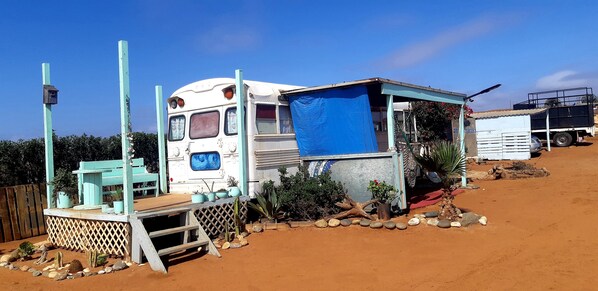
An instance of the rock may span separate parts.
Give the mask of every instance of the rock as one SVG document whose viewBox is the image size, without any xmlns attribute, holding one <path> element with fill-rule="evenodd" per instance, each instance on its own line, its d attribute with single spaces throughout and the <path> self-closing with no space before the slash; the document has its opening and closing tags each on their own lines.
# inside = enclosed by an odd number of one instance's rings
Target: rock
<svg viewBox="0 0 598 291">
<path fill-rule="evenodd" d="M 55 266 L 51 265 L 49 265 L 47 266 L 42 269 L 43 271 L 47 271 L 53 268 Z"/>
<path fill-rule="evenodd" d="M 396 222 L 396 228 L 400 230 L 404 230 L 407 229 L 407 224 L 406 224 L 402 222 L 398 222 L 397 224 Z"/>
<path fill-rule="evenodd" d="M 33 277 L 38 277 L 42 275 L 42 272 L 40 271 L 34 271 L 32 274 Z"/>
<path fill-rule="evenodd" d="M 1 266 L 5 266 L 7 262 L 8 264 L 9 260 L 10 256 L 11 258 L 10 254 L 6 254 L 8 255 L 4 255 L 0 257 L 0 263 L 3 263 L 4 265 Z"/>
<path fill-rule="evenodd" d="M 47 277 L 48 277 L 50 272 L 48 271 L 43 271 L 42 274 L 42 276 Z"/>
<path fill-rule="evenodd" d="M 79 260 L 75 259 L 68 265 L 68 272 L 71 273 L 76 273 L 83 270 L 84 269 L 81 262 Z"/>
<path fill-rule="evenodd" d="M 238 242 L 240 242 L 241 246 L 245 246 L 248 245 L 248 240 L 244 239 L 242 239 Z"/>
<path fill-rule="evenodd" d="M 242 246 L 242 244 L 237 242 L 232 242 L 234 243 L 230 243 L 230 248 L 232 249 L 241 248 Z"/>
<path fill-rule="evenodd" d="M 359 225 L 361 221 L 361 219 L 354 219 L 350 222 L 354 225 Z"/>
<path fill-rule="evenodd" d="M 461 225 L 464 227 L 466 227 L 470 225 L 478 222 L 480 218 L 481 217 L 472 212 L 462 213 Z"/>
<path fill-rule="evenodd" d="M 394 222 L 390 221 L 387 221 L 383 223 L 383 225 L 386 229 L 390 229 L 391 230 L 396 228 L 396 224 Z"/>
<path fill-rule="evenodd" d="M 487 217 L 483 216 L 481 217 L 480 217 L 478 221 L 481 225 L 486 226 L 487 224 Z"/>
<path fill-rule="evenodd" d="M 120 260 L 119 260 L 112 267 L 114 271 L 119 271 L 127 268 L 128 267 L 124 261 Z"/>
<path fill-rule="evenodd" d="M 223 242 L 222 249 L 223 249 L 225 250 L 230 248 L 230 242 L 225 242 L 224 244 Z"/>
<path fill-rule="evenodd" d="M 130 267 L 134 264 L 130 262 L 127 262 L 126 265 Z"/>
<path fill-rule="evenodd" d="M 99 275 L 101 275 L 105 273 L 105 271 L 103 270 L 101 270 L 96 273 Z"/>
<path fill-rule="evenodd" d="M 260 224 L 253 224 L 252 229 L 253 232 L 258 233 L 263 232 L 263 226 Z"/>
<path fill-rule="evenodd" d="M 73 279 L 80 278 L 84 276 L 83 272 L 79 272 L 73 275 Z"/>
<path fill-rule="evenodd" d="M 97 273 L 93 272 L 85 272 L 83 273 L 84 277 L 87 277 L 97 275 Z"/>
<path fill-rule="evenodd" d="M 16 266 L 11 264 L 12 265 L 8 265 L 10 271 L 11 270 L 15 270 L 15 271 L 20 269 Z"/>
<path fill-rule="evenodd" d="M 436 226 L 438 225 L 439 221 L 437 218 L 432 218 L 427 220 L 427 225 Z"/>
<path fill-rule="evenodd" d="M 442 228 L 450 228 L 451 226 L 451 222 L 449 220 L 443 219 L 444 220 L 439 220 L 438 225 L 437 223 L 437 227 Z"/>
<path fill-rule="evenodd" d="M 360 224 L 361 226 L 366 227 L 370 226 L 371 222 L 372 224 L 371 220 L 367 219 L 363 219 L 359 222 L 359 226 Z"/>
<path fill-rule="evenodd" d="M 53 272 L 49 272 L 48 277 L 48 278 L 53 279 L 58 275 L 58 272 L 56 271 L 51 271 Z"/>
<path fill-rule="evenodd" d="M 314 223 L 316 227 L 320 228 L 324 228 L 328 227 L 328 223 L 323 219 L 319 219 L 321 220 L 318 220 Z"/>
<path fill-rule="evenodd" d="M 336 227 L 340 225 L 340 220 L 336 219 L 333 218 L 328 221 L 328 226 L 331 227 Z"/>
<path fill-rule="evenodd" d="M 454 221 L 450 223 L 450 226 L 453 227 L 459 228 L 461 227 L 461 223 L 457 221 Z"/>
<path fill-rule="evenodd" d="M 425 212 L 424 215 L 426 218 L 434 218 L 438 216 L 438 212 L 436 211 L 428 211 L 430 212 Z"/>
<path fill-rule="evenodd" d="M 28 271 L 30 268 L 29 266 L 25 265 L 24 265 L 19 268 L 19 269 L 24 272 Z"/>
<path fill-rule="evenodd" d="M 75 278 L 74 275 L 68 274 L 70 275 L 67 275 L 66 279 L 71 280 Z"/>
<path fill-rule="evenodd" d="M 420 219 L 416 217 L 411 218 L 408 222 L 408 225 L 411 226 L 415 226 L 419 224 L 420 223 Z"/>
<path fill-rule="evenodd" d="M 424 215 L 426 214 L 414 214 L 414 217 L 420 219 L 427 217 Z"/>
<path fill-rule="evenodd" d="M 340 221 L 340 223 L 341 225 L 347 227 L 345 226 L 349 226 L 352 225 L 352 221 L 348 219 L 344 219 Z"/>
<path fill-rule="evenodd" d="M 63 272 L 58 274 L 57 274 L 54 279 L 55 281 L 59 281 L 63 280 L 67 278 L 68 274 L 67 272 Z"/>
<path fill-rule="evenodd" d="M 82 270 L 84 271 L 82 272 L 86 273 L 90 272 L 90 269 L 88 268 L 86 268 Z"/>
<path fill-rule="evenodd" d="M 249 236 L 249 233 L 246 231 L 242 231 L 244 232 L 241 232 L 239 236 L 242 238 L 245 238 Z"/>
<path fill-rule="evenodd" d="M 34 268 L 30 268 L 29 267 L 28 272 L 32 273 L 36 271 L 38 271 Z"/>
<path fill-rule="evenodd" d="M 4 267 L 9 263 L 6 262 L 0 262 L 0 267 Z"/>
<path fill-rule="evenodd" d="M 383 223 L 378 221 L 374 221 L 376 222 L 371 222 L 370 227 L 370 228 L 375 229 L 379 229 L 383 227 Z"/>
</svg>

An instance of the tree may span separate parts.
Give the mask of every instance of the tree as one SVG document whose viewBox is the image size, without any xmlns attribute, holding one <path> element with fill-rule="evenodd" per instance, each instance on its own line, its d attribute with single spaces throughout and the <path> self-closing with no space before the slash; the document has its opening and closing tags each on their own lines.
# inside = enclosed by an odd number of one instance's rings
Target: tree
<svg viewBox="0 0 598 291">
<path fill-rule="evenodd" d="M 442 186 L 442 199 L 439 212 L 438 219 L 447 219 L 452 221 L 458 218 L 458 212 L 456 207 L 453 203 L 454 196 L 451 194 L 456 188 L 452 182 L 454 177 L 462 174 L 465 170 L 465 159 L 459 145 L 451 142 L 443 141 L 435 142 L 423 155 L 414 154 L 415 160 L 426 170 L 430 172 L 435 172 L 441 180 Z"/>
<path fill-rule="evenodd" d="M 451 121 L 454 119 L 459 118 L 460 112 L 460 105 L 436 102 L 422 101 L 417 101 L 412 103 L 412 109 L 417 121 L 417 129 L 420 137 L 423 142 L 428 142 L 438 140 L 447 140 L 450 136 Z M 465 104 L 465 114 L 466 116 L 474 112 L 472 109 Z"/>
</svg>

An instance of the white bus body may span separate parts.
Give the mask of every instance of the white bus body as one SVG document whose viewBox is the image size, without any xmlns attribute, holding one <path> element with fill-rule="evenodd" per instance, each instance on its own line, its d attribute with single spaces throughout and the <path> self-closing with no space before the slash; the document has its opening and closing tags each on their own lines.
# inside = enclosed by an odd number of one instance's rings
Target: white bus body
<svg viewBox="0 0 598 291">
<path fill-rule="evenodd" d="M 191 193 L 195 191 L 209 191 L 202 179 L 210 185 L 214 182 L 214 190 L 227 187 L 226 183 L 229 176 L 239 180 L 239 164 L 236 108 L 237 98 L 236 94 L 225 97 L 225 91 L 235 88 L 235 78 L 215 78 L 195 82 L 178 89 L 167 99 L 168 113 L 168 140 L 167 144 L 170 193 Z M 299 165 L 299 152 L 292 124 L 290 109 L 287 101 L 279 100 L 280 91 L 303 88 L 296 86 L 252 81 L 244 80 L 246 95 L 245 101 L 248 163 L 248 193 L 241 193 L 253 197 L 260 189 L 261 183 L 268 180 L 278 181 L 278 168 L 284 166 L 291 169 Z"/>
</svg>

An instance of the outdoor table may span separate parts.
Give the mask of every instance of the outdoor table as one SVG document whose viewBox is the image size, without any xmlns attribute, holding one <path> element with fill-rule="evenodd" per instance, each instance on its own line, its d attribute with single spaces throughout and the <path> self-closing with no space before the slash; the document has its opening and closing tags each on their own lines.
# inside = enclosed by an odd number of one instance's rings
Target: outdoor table
<svg viewBox="0 0 598 291">
<path fill-rule="evenodd" d="M 76 174 L 81 174 L 83 187 L 83 206 L 88 207 L 101 206 L 103 201 L 102 200 L 103 191 L 102 178 L 102 173 L 110 171 L 109 169 L 90 169 L 86 170 L 76 170 L 71 173 Z M 78 194 L 81 196 L 81 193 Z"/>
</svg>

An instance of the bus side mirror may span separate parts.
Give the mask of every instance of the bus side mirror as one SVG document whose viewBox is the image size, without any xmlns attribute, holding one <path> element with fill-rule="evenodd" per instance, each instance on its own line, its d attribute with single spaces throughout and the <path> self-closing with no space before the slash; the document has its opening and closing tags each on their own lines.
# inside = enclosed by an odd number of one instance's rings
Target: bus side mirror
<svg viewBox="0 0 598 291">
<path fill-rule="evenodd" d="M 54 87 L 55 86 L 49 85 L 43 85 L 43 103 L 46 104 L 55 104 L 59 103 L 57 102 L 58 94 L 59 90 Z"/>
</svg>

